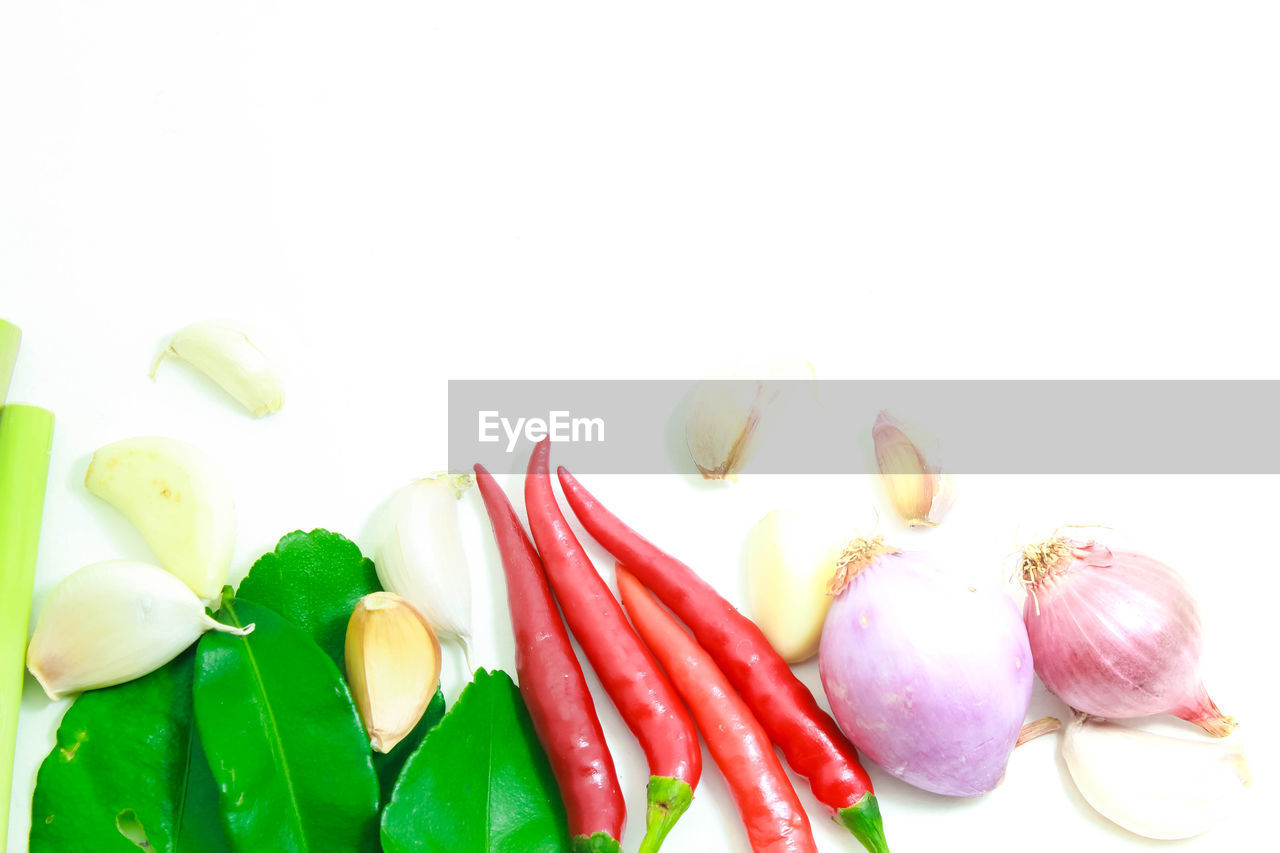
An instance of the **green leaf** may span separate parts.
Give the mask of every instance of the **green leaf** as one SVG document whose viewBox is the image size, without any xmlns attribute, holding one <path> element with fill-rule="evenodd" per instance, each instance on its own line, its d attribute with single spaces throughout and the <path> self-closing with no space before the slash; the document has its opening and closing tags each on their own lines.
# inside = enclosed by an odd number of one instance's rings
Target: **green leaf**
<svg viewBox="0 0 1280 853">
<path fill-rule="evenodd" d="M 408 760 L 417 749 L 429 732 L 441 721 L 445 713 L 445 700 L 441 689 L 438 688 L 422 718 L 410 733 L 388 753 L 373 752 L 373 763 L 380 785 L 382 805 L 386 805 L 390 800 L 395 784 Z"/>
<path fill-rule="evenodd" d="M 228 600 L 217 615 L 218 621 L 242 627 L 253 622 L 257 628 L 244 638 L 224 633 L 206 633 L 197 646 L 194 690 L 196 723 L 221 793 L 219 803 L 228 835 L 237 850 L 314 853 L 322 851 L 377 851 L 378 784 L 370 758 L 369 741 L 345 685 L 333 663 L 305 632 L 264 606 L 247 601 Z"/>
<path fill-rule="evenodd" d="M 427 736 L 420 749 L 409 759 L 382 817 L 382 843 L 387 853 L 565 853 L 570 843 L 564 808 L 554 777 L 517 688 L 506 673 L 478 670 L 449 713 Z"/>
<path fill-rule="evenodd" d="M 161 853 L 220 853 L 229 849 L 217 814 L 217 790 L 194 728 L 192 703 L 193 651 L 188 651 L 157 671 L 127 684 L 82 694 L 68 709 L 58 730 L 55 747 L 40 767 L 32 805 L 31 851 L 138 851 L 138 845 L 123 833 L 127 831 Z"/>
<path fill-rule="evenodd" d="M 352 611 L 363 596 L 381 590 L 373 562 L 364 557 L 354 543 L 337 533 L 317 528 L 309 533 L 296 531 L 283 537 L 273 552 L 260 557 L 235 593 L 236 599 L 264 605 L 304 630 L 327 652 L 344 675 L 344 649 L 346 628 Z M 372 759 L 380 784 L 383 802 L 388 801 L 396 779 L 409 757 L 444 714 L 444 697 L 438 690 L 422 720 L 389 754 L 373 753 Z"/>
<path fill-rule="evenodd" d="M 283 537 L 273 552 L 260 557 L 235 592 L 237 600 L 255 602 L 266 606 L 309 633 L 343 671 L 345 633 L 350 616 L 361 596 L 381 590 L 373 562 L 363 556 L 355 544 L 341 535 L 317 528 L 309 533 L 296 531 Z"/>
</svg>

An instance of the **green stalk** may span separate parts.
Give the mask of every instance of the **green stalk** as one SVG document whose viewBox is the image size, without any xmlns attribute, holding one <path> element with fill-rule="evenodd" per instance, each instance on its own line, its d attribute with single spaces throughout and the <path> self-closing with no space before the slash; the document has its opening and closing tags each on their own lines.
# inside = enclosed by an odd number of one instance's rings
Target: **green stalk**
<svg viewBox="0 0 1280 853">
<path fill-rule="evenodd" d="M 889 849 L 885 840 L 880 812 L 876 796 L 872 793 L 866 793 L 852 806 L 839 810 L 834 817 L 836 822 L 846 827 L 862 844 L 869 853 L 889 853 Z"/>
<path fill-rule="evenodd" d="M 571 853 L 621 853 L 620 842 L 605 832 L 600 831 L 590 836 L 578 835 L 573 837 L 571 841 Z"/>
<path fill-rule="evenodd" d="M 9 405 L 0 410 L 0 853 L 5 847 L 14 758 L 36 555 L 46 486 L 53 429 L 53 415 L 46 410 L 31 406 Z"/>
<path fill-rule="evenodd" d="M 690 806 L 694 793 L 688 783 L 671 777 L 659 776 L 651 776 L 648 789 L 646 820 L 646 832 L 637 853 L 657 853 L 670 830 Z"/>
<path fill-rule="evenodd" d="M 0 408 L 4 405 L 13 368 L 15 363 L 21 336 L 20 330 L 15 326 L 0 318 Z"/>
</svg>

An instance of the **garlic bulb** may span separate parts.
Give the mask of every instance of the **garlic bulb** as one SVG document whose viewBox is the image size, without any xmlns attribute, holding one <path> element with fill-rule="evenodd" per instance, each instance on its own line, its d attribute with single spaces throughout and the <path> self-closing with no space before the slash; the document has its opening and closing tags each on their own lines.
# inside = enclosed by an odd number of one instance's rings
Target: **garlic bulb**
<svg viewBox="0 0 1280 853">
<path fill-rule="evenodd" d="M 950 477 L 942 472 L 934 458 L 937 449 L 922 439 L 917 430 L 912 430 L 883 410 L 874 423 L 872 432 L 877 462 L 890 502 L 901 517 L 911 526 L 937 526 L 950 508 L 954 498 Z M 915 442 L 909 433 L 917 433 Z"/>
<path fill-rule="evenodd" d="M 252 630 L 253 625 L 240 629 L 220 624 L 208 616 L 200 599 L 180 580 L 160 567 L 133 561 L 117 560 L 88 565 L 67 577 L 52 592 L 39 615 L 27 654 L 27 666 L 52 700 L 71 693 L 119 684 L 147 674 L 169 662 L 209 629 L 243 636 Z"/>
<path fill-rule="evenodd" d="M 164 567 L 183 581 L 203 600 L 214 600 L 226 582 L 233 553 L 236 533 L 235 507 L 229 483 L 209 455 L 189 444 L 169 438 L 144 437 L 120 441 L 103 447 L 94 454 L 84 482 L 89 491 L 114 506 L 139 530 Z"/>
<path fill-rule="evenodd" d="M 843 541 L 808 516 L 789 510 L 772 511 L 752 527 L 746 541 L 746 570 L 749 605 L 752 617 L 776 651 L 790 664 L 805 660 L 817 653 L 825 617 L 833 599 L 826 591 L 843 551 Z"/>
<path fill-rule="evenodd" d="M 345 664 L 352 695 L 375 751 L 387 753 L 412 731 L 425 712 L 440 682 L 441 652 L 436 635 L 418 611 L 395 593 L 378 592 L 364 596 L 358 603 L 349 621 L 345 641 Z"/>
<path fill-rule="evenodd" d="M 1073 780 L 1090 805 L 1109 819 L 1132 832 L 1149 838 L 1167 840 L 1188 838 L 1205 832 L 1233 811 L 1252 779 L 1240 744 L 1234 740 L 1211 740 L 1164 736 L 1080 715 L 1063 730 L 1062 753 Z"/>
<path fill-rule="evenodd" d="M 472 475 L 443 475 L 415 481 L 394 494 L 386 506 L 374 549 L 374 561 L 382 587 L 406 599 L 443 638 L 456 640 L 463 647 L 469 670 L 473 670 L 470 647 L 471 623 L 471 590 L 470 577 L 457 517 L 456 502 L 472 483 Z"/>
<path fill-rule="evenodd" d="M 185 361 L 214 381 L 254 415 L 260 417 L 280 410 L 284 402 L 283 378 L 280 365 L 257 344 L 242 327 L 230 321 L 214 320 L 195 323 L 182 329 L 175 334 L 154 364 L 151 373 L 153 379 L 165 358 L 172 357 Z"/>
</svg>

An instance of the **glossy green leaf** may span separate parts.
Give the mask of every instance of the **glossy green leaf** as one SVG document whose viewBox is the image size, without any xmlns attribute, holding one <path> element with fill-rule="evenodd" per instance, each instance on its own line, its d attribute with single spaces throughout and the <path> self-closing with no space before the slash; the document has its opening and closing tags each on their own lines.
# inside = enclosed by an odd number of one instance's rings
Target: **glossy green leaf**
<svg viewBox="0 0 1280 853">
<path fill-rule="evenodd" d="M 518 689 L 506 673 L 479 670 L 444 719 L 430 732 L 417 752 L 409 759 L 382 817 L 382 843 L 387 853 L 564 853 L 570 845 L 563 801 Z"/>
<path fill-rule="evenodd" d="M 278 852 L 377 851 L 378 784 L 370 758 L 369 742 L 346 687 L 331 659 L 300 628 L 258 603 L 228 599 L 216 617 L 222 622 L 239 626 L 255 623 L 256 629 L 245 638 L 223 633 L 206 633 L 197 647 L 194 693 L 195 715 L 201 738 L 221 793 L 219 803 L 228 836 L 236 850 Z"/>
<path fill-rule="evenodd" d="M 274 551 L 259 558 L 236 591 L 236 599 L 262 604 L 289 620 L 312 636 L 342 670 L 346 627 L 351 614 L 361 597 L 381 589 L 373 562 L 363 556 L 355 544 L 339 534 L 317 528 L 308 533 L 297 531 L 282 537 Z"/>
<path fill-rule="evenodd" d="M 445 702 L 442 690 L 438 688 L 422 718 L 410 733 L 388 753 L 373 752 L 373 763 L 379 781 L 383 806 L 389 802 L 396 782 L 408 760 L 418 748 L 426 736 L 441 720 L 445 713 Z"/>
<path fill-rule="evenodd" d="M 69 707 L 58 730 L 55 747 L 40 767 L 33 799 L 30 850 L 38 853 L 72 851 L 138 851 L 137 841 L 146 840 L 149 850 L 173 853 L 219 853 L 229 850 L 218 816 L 217 792 L 193 722 L 192 685 L 194 652 L 188 651 L 161 669 L 129 683 L 83 694 Z"/>
</svg>

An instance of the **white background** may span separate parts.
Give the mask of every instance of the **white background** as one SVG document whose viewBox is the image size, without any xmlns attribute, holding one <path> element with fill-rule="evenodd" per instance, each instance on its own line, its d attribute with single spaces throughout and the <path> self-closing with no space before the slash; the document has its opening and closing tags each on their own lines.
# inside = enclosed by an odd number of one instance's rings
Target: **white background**
<svg viewBox="0 0 1280 853">
<path fill-rule="evenodd" d="M 1279 152 L 1277 14 L 1271 3 L 668 4 L 170 3 L 10 2 L 0 15 L 0 311 L 26 334 L 9 399 L 47 405 L 59 416 L 36 583 L 37 607 L 60 577 L 92 560 L 149 556 L 139 536 L 80 485 L 93 448 L 136 434 L 172 434 L 200 445 L 220 459 L 237 487 L 240 571 L 289 529 L 323 526 L 360 538 L 376 505 L 399 484 L 444 464 L 446 379 L 492 377 L 694 377 L 724 366 L 779 356 L 810 359 L 822 377 L 1275 377 L 1274 310 Z M 1065 778 L 1051 737 L 1017 751 L 1003 787 L 978 801 L 951 801 L 914 791 L 873 769 L 893 850 L 1247 850 L 1261 845 L 1274 796 L 1275 478 L 964 478 L 955 512 L 937 532 L 909 534 L 882 523 L 903 544 L 938 551 L 967 579 L 998 584 L 1012 550 L 1064 523 L 1097 523 L 1186 573 L 1200 599 L 1207 629 L 1206 678 L 1219 705 L 1242 719 L 1258 781 L 1235 822 L 1183 846 L 1141 841 L 1092 814 Z M 765 479 L 708 489 L 692 478 L 590 478 L 586 483 L 615 510 L 741 600 L 740 543 L 749 524 L 774 507 L 818 505 L 845 511 L 851 527 L 869 527 L 876 495 L 865 479 Z M 181 366 L 147 380 L 148 364 L 172 329 L 212 315 L 256 322 L 286 354 L 292 369 L 284 413 L 255 422 Z M 501 572 L 474 494 L 462 508 L 476 583 L 477 655 L 486 665 L 514 668 Z M 32 781 L 62 712 L 27 681 L 18 753 L 9 850 L 24 850 Z M 745 849 L 745 840 L 719 775 L 709 764 L 697 801 L 664 850 Z M 624 847 L 634 849 L 642 827 L 644 761 L 591 675 L 632 812 Z M 856 850 L 800 785 L 823 851 Z M 1027 412 L 1032 417 L 1107 417 L 1084 400 L 1064 400 L 1060 411 Z M 1039 687 L 1031 713 L 1063 712 Z M 456 655 L 445 683 L 451 700 L 462 683 Z M 799 673 L 817 689 L 816 665 Z"/>
</svg>

